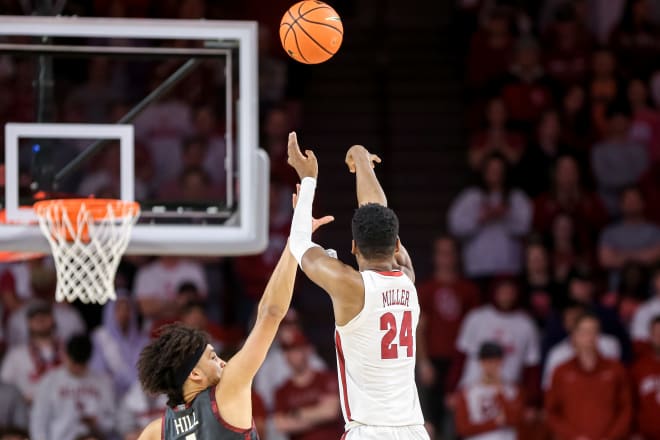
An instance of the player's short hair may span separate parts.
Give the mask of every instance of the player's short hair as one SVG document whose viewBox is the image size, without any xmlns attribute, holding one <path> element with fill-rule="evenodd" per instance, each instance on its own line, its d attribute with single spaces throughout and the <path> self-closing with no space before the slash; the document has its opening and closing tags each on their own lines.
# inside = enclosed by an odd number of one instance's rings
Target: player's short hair
<svg viewBox="0 0 660 440">
<path fill-rule="evenodd" d="M 382 205 L 374 203 L 369 203 L 359 207 L 355 212 L 352 219 L 352 235 L 356 245 L 362 255 L 367 259 L 389 258 L 394 252 L 399 232 L 399 220 L 393 210 Z"/>
<path fill-rule="evenodd" d="M 92 344 L 90 338 L 84 334 L 71 336 L 66 345 L 66 351 L 67 355 L 71 361 L 79 365 L 85 365 L 90 360 L 92 353 Z"/>
<path fill-rule="evenodd" d="M 168 398 L 168 406 L 174 406 L 183 402 L 182 386 L 178 382 L 177 377 L 190 358 L 194 356 L 201 346 L 207 347 L 209 337 L 203 332 L 176 323 L 162 327 L 157 338 L 152 341 L 142 350 L 137 364 L 140 383 L 145 391 L 155 394 L 165 394 Z"/>
</svg>

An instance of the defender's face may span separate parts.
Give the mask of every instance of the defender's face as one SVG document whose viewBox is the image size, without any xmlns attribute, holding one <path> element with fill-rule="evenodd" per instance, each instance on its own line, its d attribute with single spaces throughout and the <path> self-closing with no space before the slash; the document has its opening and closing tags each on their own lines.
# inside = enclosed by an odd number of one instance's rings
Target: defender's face
<svg viewBox="0 0 660 440">
<path fill-rule="evenodd" d="M 205 351 L 197 365 L 197 369 L 200 370 L 200 374 L 206 383 L 206 386 L 214 386 L 218 384 L 222 376 L 225 365 L 226 367 L 226 362 L 217 356 L 213 347 L 209 344 L 208 344 Z"/>
</svg>

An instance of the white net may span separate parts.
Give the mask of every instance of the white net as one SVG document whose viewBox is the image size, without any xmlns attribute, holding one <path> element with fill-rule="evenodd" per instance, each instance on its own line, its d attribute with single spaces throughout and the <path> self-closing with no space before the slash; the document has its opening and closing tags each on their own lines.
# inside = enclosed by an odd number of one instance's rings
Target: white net
<svg viewBox="0 0 660 440">
<path fill-rule="evenodd" d="M 72 200 L 41 202 L 35 204 L 41 230 L 49 241 L 57 272 L 56 301 L 71 301 L 78 299 L 84 303 L 94 303 L 103 304 L 116 298 L 114 283 L 117 268 L 130 239 L 132 228 L 139 215 L 139 204 L 112 200 L 91 200 L 86 202 L 81 200 L 79 206 Z M 71 213 L 67 212 L 67 205 Z"/>
</svg>

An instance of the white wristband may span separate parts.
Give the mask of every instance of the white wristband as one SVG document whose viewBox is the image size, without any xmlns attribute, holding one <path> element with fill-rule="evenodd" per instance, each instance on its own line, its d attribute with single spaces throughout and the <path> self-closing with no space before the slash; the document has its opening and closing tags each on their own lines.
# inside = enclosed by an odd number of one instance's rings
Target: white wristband
<svg viewBox="0 0 660 440">
<path fill-rule="evenodd" d="M 301 181 L 296 208 L 294 210 L 289 241 L 289 247 L 292 254 L 301 267 L 302 258 L 306 251 L 313 247 L 319 246 L 311 241 L 312 227 L 312 208 L 316 185 L 316 178 L 306 177 Z"/>
</svg>

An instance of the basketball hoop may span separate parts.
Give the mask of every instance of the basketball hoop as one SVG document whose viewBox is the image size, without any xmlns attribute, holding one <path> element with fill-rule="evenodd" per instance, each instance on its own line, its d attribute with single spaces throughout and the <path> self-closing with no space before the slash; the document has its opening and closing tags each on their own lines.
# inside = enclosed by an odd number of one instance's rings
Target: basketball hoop
<svg viewBox="0 0 660 440">
<path fill-rule="evenodd" d="M 95 303 L 102 304 L 115 299 L 114 281 L 117 268 L 130 239 L 132 228 L 140 213 L 139 203 L 110 199 L 56 199 L 34 203 L 34 209 L 39 219 L 40 228 L 50 244 L 57 272 L 56 301 L 66 300 L 70 302 L 79 299 L 84 303 Z"/>
</svg>

